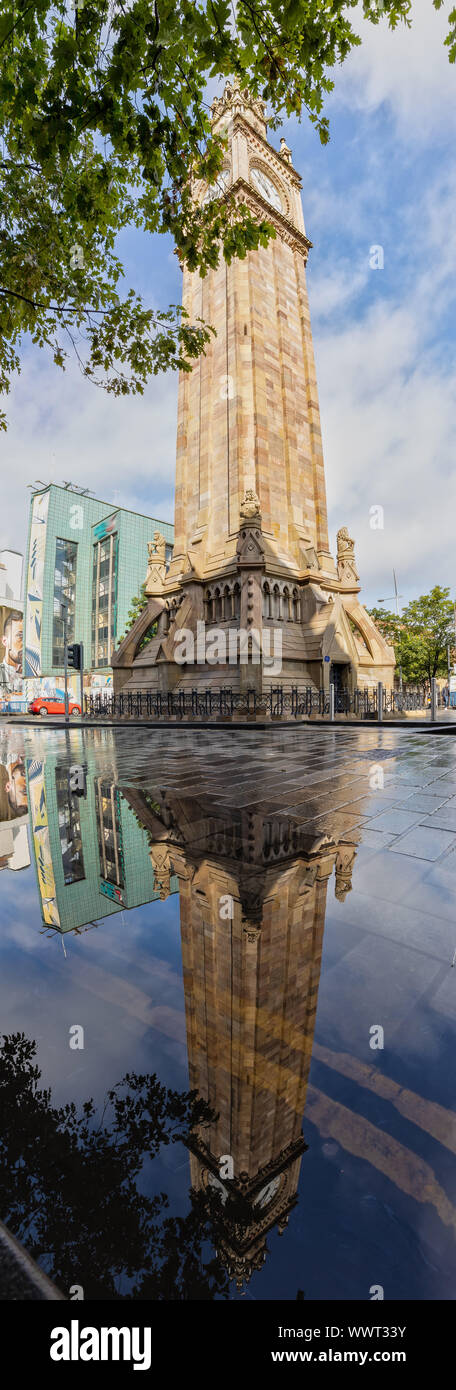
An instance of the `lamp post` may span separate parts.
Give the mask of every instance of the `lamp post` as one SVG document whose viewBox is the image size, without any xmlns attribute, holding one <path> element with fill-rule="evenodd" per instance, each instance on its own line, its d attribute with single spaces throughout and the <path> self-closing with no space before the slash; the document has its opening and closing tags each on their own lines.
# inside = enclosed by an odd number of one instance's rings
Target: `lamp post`
<svg viewBox="0 0 456 1390">
<path fill-rule="evenodd" d="M 393 567 L 394 595 L 390 596 L 386 599 L 378 599 L 377 602 L 381 604 L 395 600 L 397 618 L 399 618 L 400 614 L 399 605 L 399 601 L 403 596 L 398 593 L 396 573 Z M 400 693 L 402 696 L 403 686 L 403 681 L 402 666 L 401 653 L 399 648 L 399 677 Z M 455 609 L 455 624 L 456 622 L 456 607 Z"/>
<path fill-rule="evenodd" d="M 63 622 L 64 654 L 64 696 L 65 718 L 65 724 L 69 724 L 68 684 L 68 660 L 67 637 L 67 627 L 68 605 L 68 601 L 66 597 L 62 597 L 61 603 Z"/>
</svg>

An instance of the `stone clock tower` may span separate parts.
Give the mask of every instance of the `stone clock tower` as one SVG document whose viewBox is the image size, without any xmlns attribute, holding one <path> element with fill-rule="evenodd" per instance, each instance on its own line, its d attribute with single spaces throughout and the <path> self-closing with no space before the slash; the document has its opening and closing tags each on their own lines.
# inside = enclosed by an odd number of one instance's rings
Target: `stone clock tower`
<svg viewBox="0 0 456 1390">
<path fill-rule="evenodd" d="M 159 535 L 147 575 L 148 611 L 124 640 L 113 660 L 116 688 L 182 689 L 212 686 L 255 687 L 329 684 L 330 670 L 339 685 L 393 683 L 394 655 L 361 605 L 353 542 L 346 527 L 340 528 L 336 561 L 329 551 L 324 467 L 316 377 L 306 283 L 306 262 L 311 244 L 306 235 L 301 200 L 301 181 L 284 138 L 278 151 L 268 142 L 264 105 L 230 83 L 212 105 L 213 132 L 227 134 L 226 154 L 216 193 L 247 204 L 253 214 L 273 224 L 275 236 L 267 245 L 228 265 L 223 260 L 203 278 L 184 269 L 183 302 L 192 323 L 199 317 L 216 329 L 216 335 L 189 374 L 182 374 L 179 385 L 175 504 L 175 543 L 170 569 L 166 573 Z M 256 632 L 261 661 L 245 666 L 225 657 L 222 642 L 218 661 L 206 663 L 200 635 L 238 629 Z M 200 648 L 183 663 L 175 660 L 182 630 L 200 636 Z M 279 674 L 270 661 L 274 631 L 280 631 L 281 664 Z M 158 634 L 137 654 L 145 630 L 158 617 Z M 214 193 L 200 185 L 194 191 L 198 202 Z"/>
</svg>

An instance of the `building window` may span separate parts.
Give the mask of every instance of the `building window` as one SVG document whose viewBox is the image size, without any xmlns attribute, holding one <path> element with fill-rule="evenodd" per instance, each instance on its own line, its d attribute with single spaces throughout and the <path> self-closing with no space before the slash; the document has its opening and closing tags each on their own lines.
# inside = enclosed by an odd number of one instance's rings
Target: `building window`
<svg viewBox="0 0 456 1390">
<path fill-rule="evenodd" d="M 116 618 L 118 555 L 118 534 L 112 534 L 96 542 L 93 549 L 92 608 L 92 665 L 96 668 L 110 666 L 111 656 L 116 644 Z"/>
<path fill-rule="evenodd" d="M 53 646 L 52 667 L 64 668 L 64 627 L 62 609 L 62 600 L 66 598 L 67 606 L 67 641 L 72 643 L 75 639 L 76 575 L 77 566 L 77 542 L 56 538 L 55 570 L 54 579 Z"/>
<path fill-rule="evenodd" d="M 68 777 L 68 769 L 56 766 L 56 788 L 59 831 L 65 886 L 85 879 L 84 863 L 79 808 L 74 797 L 70 795 Z"/>
<path fill-rule="evenodd" d="M 125 886 L 125 877 L 122 828 L 120 810 L 120 795 L 118 789 L 112 784 L 105 784 L 101 778 L 96 781 L 96 807 L 101 878 L 122 890 Z"/>
</svg>

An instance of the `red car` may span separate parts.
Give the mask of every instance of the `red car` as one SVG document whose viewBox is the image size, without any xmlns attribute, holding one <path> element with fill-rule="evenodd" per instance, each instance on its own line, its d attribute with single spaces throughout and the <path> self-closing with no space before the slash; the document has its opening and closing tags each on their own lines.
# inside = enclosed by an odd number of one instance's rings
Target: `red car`
<svg viewBox="0 0 456 1390">
<path fill-rule="evenodd" d="M 63 700 L 43 697 L 36 697 L 30 704 L 28 708 L 31 714 L 43 716 L 49 714 L 54 714 L 65 715 L 65 705 Z M 69 701 L 69 716 L 80 715 L 81 711 L 80 705 L 70 700 Z"/>
</svg>

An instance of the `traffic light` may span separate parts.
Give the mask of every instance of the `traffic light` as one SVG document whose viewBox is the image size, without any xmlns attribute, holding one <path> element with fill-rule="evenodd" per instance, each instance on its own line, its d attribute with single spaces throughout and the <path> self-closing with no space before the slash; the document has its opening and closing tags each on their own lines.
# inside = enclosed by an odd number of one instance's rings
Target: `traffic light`
<svg viewBox="0 0 456 1390">
<path fill-rule="evenodd" d="M 75 643 L 67 646 L 67 662 L 68 666 L 76 670 L 81 670 L 82 661 L 81 663 L 82 645 Z"/>
</svg>

